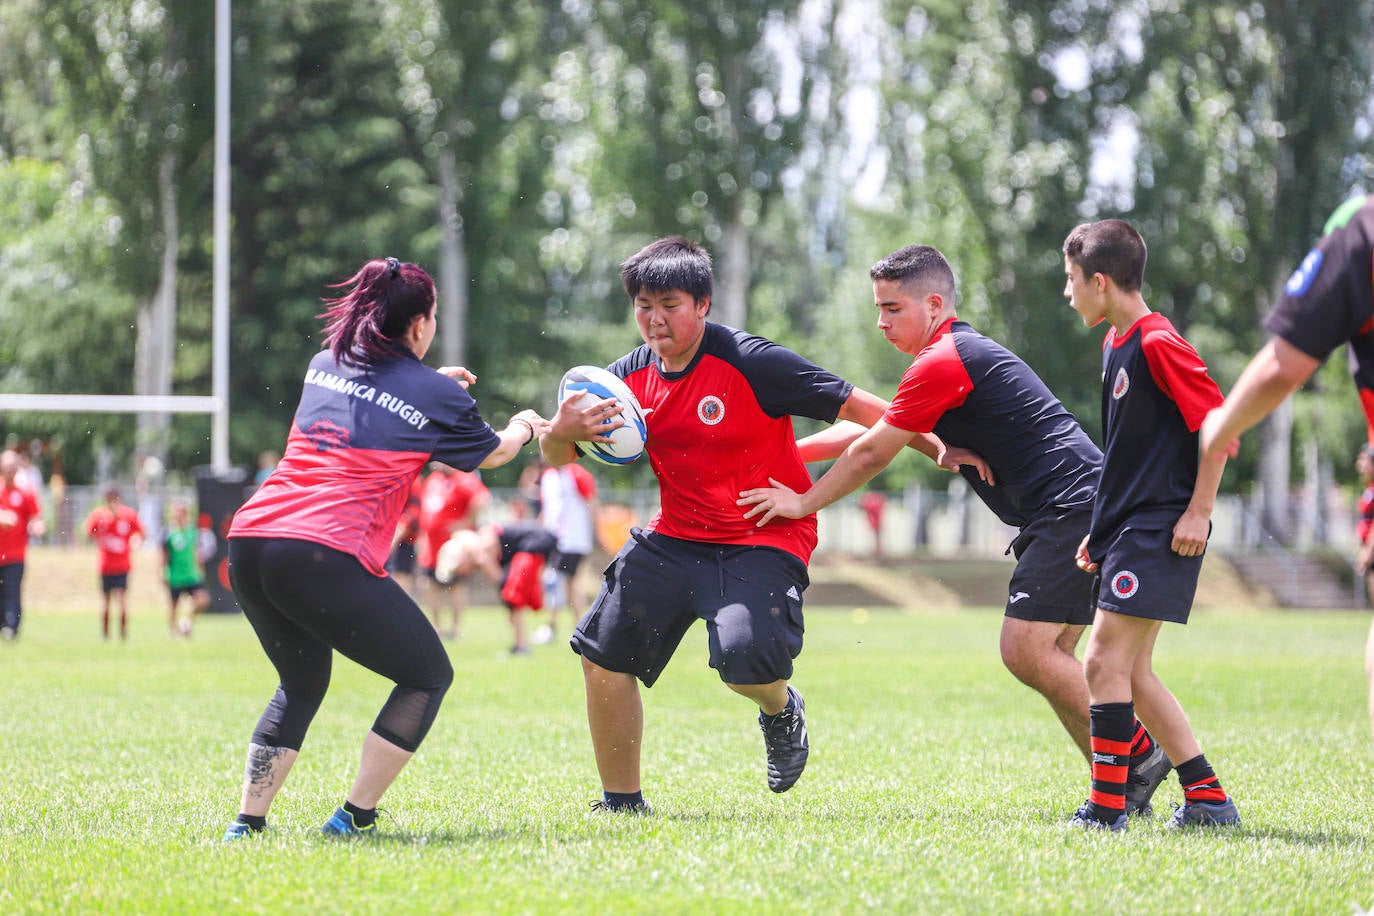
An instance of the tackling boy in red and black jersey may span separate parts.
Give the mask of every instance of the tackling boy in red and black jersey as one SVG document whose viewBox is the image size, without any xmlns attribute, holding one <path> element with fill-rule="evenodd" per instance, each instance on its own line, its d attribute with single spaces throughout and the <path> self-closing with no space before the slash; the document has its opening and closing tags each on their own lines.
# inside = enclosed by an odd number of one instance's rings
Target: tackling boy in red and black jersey
<svg viewBox="0 0 1374 916">
<path fill-rule="evenodd" d="M 1005 347 L 975 331 L 968 323 L 956 319 L 946 322 L 908 368 L 883 419 L 889 424 L 913 432 L 933 432 L 946 443 L 970 449 L 983 457 L 994 472 L 995 486 L 984 483 L 973 466 L 963 466 L 959 472 L 1005 524 L 1020 528 L 1041 517 L 1091 505 L 1103 456 L 1075 419 L 1030 367 Z"/>
</svg>

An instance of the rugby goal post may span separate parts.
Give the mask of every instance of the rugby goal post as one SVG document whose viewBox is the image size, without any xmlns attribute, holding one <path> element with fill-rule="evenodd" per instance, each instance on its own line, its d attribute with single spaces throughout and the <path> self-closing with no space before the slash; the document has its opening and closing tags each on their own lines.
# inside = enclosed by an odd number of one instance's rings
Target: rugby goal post
<svg viewBox="0 0 1374 916">
<path fill-rule="evenodd" d="M 229 316 L 228 277 L 229 255 L 229 182 L 230 0 L 215 0 L 215 115 L 213 196 L 212 396 L 142 395 L 26 394 L 0 394 L 0 410 L 82 413 L 191 413 L 212 415 L 211 466 L 217 474 L 229 471 L 228 366 L 229 344 L 228 334 Z"/>
</svg>

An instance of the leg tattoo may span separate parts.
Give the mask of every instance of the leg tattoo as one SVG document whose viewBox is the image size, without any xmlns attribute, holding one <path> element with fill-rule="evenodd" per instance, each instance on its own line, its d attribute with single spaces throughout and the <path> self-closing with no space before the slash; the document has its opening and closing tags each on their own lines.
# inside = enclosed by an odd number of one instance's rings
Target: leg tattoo
<svg viewBox="0 0 1374 916">
<path fill-rule="evenodd" d="M 245 793 L 247 797 L 260 798 L 265 790 L 275 787 L 277 781 L 276 768 L 277 763 L 286 753 L 288 749 L 254 744 L 250 744 L 245 773 Z"/>
</svg>

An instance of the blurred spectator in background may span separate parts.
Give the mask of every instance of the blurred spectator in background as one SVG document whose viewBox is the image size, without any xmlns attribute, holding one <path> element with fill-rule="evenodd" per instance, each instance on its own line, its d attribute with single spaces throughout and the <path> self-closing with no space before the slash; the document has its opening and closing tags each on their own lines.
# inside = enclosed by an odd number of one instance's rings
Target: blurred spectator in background
<svg viewBox="0 0 1374 916">
<path fill-rule="evenodd" d="M 163 531 L 162 504 L 162 493 L 166 472 L 165 464 L 157 455 L 145 454 L 139 459 L 135 479 L 135 491 L 137 499 L 137 512 L 147 540 L 154 545 L 161 544 Z"/>
<path fill-rule="evenodd" d="M 42 536 L 44 526 L 36 495 L 20 481 L 21 455 L 15 449 L 6 448 L 0 454 L 0 637 L 7 641 L 17 638 L 22 615 L 21 589 L 28 538 Z"/>
<path fill-rule="evenodd" d="M 169 631 L 172 636 L 190 637 L 194 619 L 210 605 L 210 595 L 205 585 L 205 578 L 202 564 L 208 557 L 205 552 L 206 546 L 201 537 L 201 529 L 192 518 L 188 503 L 182 498 L 171 503 L 171 518 L 162 541 L 165 578 L 170 597 L 169 616 Z M 178 617 L 178 606 L 183 596 L 189 598 L 190 606 L 186 615 Z M 213 556 L 213 543 L 208 554 Z"/>
<path fill-rule="evenodd" d="M 578 575 L 583 562 L 595 547 L 595 520 L 598 510 L 596 478 L 584 467 L 576 462 L 559 467 L 545 466 L 540 478 L 541 523 L 557 538 L 557 550 L 544 574 L 548 592 L 546 603 L 549 613 L 548 624 L 535 633 L 535 641 L 541 644 L 552 640 L 557 630 L 557 616 L 560 609 L 568 609 L 575 624 L 587 604 Z"/>
<path fill-rule="evenodd" d="M 1374 447 L 1367 442 L 1358 449 L 1355 467 L 1363 488 L 1356 507 L 1356 537 L 1358 546 L 1355 564 L 1356 571 L 1363 576 L 1366 605 L 1374 595 L 1370 588 L 1370 568 L 1374 559 Z"/>
<path fill-rule="evenodd" d="M 436 553 L 456 531 L 475 529 L 479 513 L 490 503 L 490 492 L 475 472 L 460 471 L 437 462 L 432 464 L 421 490 L 418 522 L 420 533 L 420 543 L 418 561 L 435 628 L 447 638 L 454 639 L 460 637 L 462 612 L 467 600 L 467 587 L 461 580 L 442 582 L 435 578 Z M 447 630 L 441 625 L 444 607 L 450 611 L 451 623 Z"/>
<path fill-rule="evenodd" d="M 526 612 L 543 608 L 543 573 L 545 565 L 556 550 L 557 541 L 553 533 L 534 521 L 516 521 L 490 525 L 477 530 L 459 530 L 439 549 L 435 576 L 442 582 L 463 581 L 480 569 L 498 589 L 501 599 L 508 609 L 513 636 L 512 655 L 527 655 L 530 651 L 526 623 Z"/>
<path fill-rule="evenodd" d="M 880 559 L 883 555 L 882 538 L 882 520 L 887 501 L 885 496 L 881 492 L 874 490 L 866 490 L 858 501 L 865 515 L 874 539 L 873 556 Z"/>
<path fill-rule="evenodd" d="M 102 639 L 109 639 L 111 603 L 117 601 L 119 609 L 119 633 L 121 640 L 127 639 L 128 611 L 127 588 L 133 550 L 137 549 L 144 536 L 144 530 L 136 511 L 122 502 L 119 490 L 111 486 L 105 493 L 105 505 L 96 508 L 88 517 L 84 527 L 88 537 L 96 543 L 99 552 L 98 565 L 101 582 L 101 617 Z"/>
<path fill-rule="evenodd" d="M 508 506 L 512 517 L 519 519 L 537 520 L 542 516 L 541 493 L 542 474 L 546 465 L 541 458 L 536 457 L 523 467 L 517 481 L 516 498 Z"/>
<path fill-rule="evenodd" d="M 418 476 L 414 482 L 397 524 L 387 567 L 388 571 L 413 599 L 419 603 L 416 572 L 418 543 L 420 534 L 419 519 L 423 481 Z"/>
<path fill-rule="evenodd" d="M 260 487 L 275 468 L 280 459 L 279 453 L 271 450 L 264 450 L 259 453 L 257 461 L 258 465 L 254 480 L 255 485 Z"/>
</svg>

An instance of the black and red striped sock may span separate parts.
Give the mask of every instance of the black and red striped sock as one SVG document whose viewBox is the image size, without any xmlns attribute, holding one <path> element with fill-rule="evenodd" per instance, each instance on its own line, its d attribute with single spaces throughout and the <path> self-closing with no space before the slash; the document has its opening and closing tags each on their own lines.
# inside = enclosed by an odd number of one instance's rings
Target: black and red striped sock
<svg viewBox="0 0 1374 916">
<path fill-rule="evenodd" d="M 1185 803 L 1205 802 L 1212 804 L 1225 803 L 1227 795 L 1213 769 L 1207 761 L 1204 754 L 1199 755 L 1177 766 L 1176 770 L 1184 792 Z"/>
<path fill-rule="evenodd" d="M 1125 813 L 1125 789 L 1136 723 L 1133 702 L 1095 704 L 1090 706 L 1090 737 L 1092 786 L 1089 798 L 1088 815 L 1105 824 L 1112 824 Z"/>
<path fill-rule="evenodd" d="M 1134 736 L 1131 743 L 1130 755 L 1132 763 L 1140 761 L 1153 750 L 1155 743 L 1140 721 L 1136 718 Z"/>
</svg>

